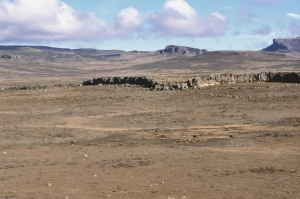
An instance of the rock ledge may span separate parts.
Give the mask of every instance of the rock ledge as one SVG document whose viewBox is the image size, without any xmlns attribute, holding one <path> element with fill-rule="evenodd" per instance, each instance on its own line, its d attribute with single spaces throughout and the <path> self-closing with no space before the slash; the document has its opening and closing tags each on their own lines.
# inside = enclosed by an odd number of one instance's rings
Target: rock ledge
<svg viewBox="0 0 300 199">
<path fill-rule="evenodd" d="M 139 76 L 111 77 L 101 77 L 87 80 L 82 83 L 83 86 L 97 85 L 101 84 L 108 85 L 137 85 L 155 90 L 172 90 L 177 89 L 181 90 L 189 88 L 209 86 L 210 85 L 229 83 L 240 83 L 263 82 L 271 82 L 294 83 L 300 83 L 300 72 L 262 72 L 260 73 L 238 74 L 232 74 L 228 73 L 222 74 L 210 74 L 200 75 L 196 77 L 188 79 L 178 78 L 171 80 L 166 81 L 166 80 L 158 78 L 154 78 L 142 76 L 138 77 Z"/>
</svg>

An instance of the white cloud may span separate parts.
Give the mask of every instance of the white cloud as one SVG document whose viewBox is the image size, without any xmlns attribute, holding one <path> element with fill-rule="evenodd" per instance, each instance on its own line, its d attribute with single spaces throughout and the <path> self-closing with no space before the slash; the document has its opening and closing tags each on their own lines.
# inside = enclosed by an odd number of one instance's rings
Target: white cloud
<svg viewBox="0 0 300 199">
<path fill-rule="evenodd" d="M 300 19 L 300 14 L 288 13 L 286 15 L 293 18 Z"/>
<path fill-rule="evenodd" d="M 28 42 L 51 41 L 72 41 L 76 40 L 81 41 L 91 41 L 96 40 L 100 41 L 103 39 L 113 37 L 123 37 L 132 33 L 131 31 L 136 29 L 142 22 L 140 15 L 134 8 L 127 8 L 120 11 L 115 19 L 114 24 L 108 24 L 103 20 L 99 19 L 94 13 L 84 13 L 75 10 L 60 0 L 15 0 L 12 2 L 5 0 L 0 3 L 0 28 L 1 26 L 0 39 L 1 42 Z"/>
<path fill-rule="evenodd" d="M 227 26 L 227 18 L 219 12 L 213 12 L 205 17 L 200 16 L 195 9 L 184 0 L 167 0 L 160 11 L 143 16 L 135 8 L 131 7 L 126 8 L 117 13 L 112 23 L 108 23 L 100 18 L 94 13 L 86 13 L 75 10 L 61 0 L 0 0 L 0 43 L 26 43 L 71 42 L 99 42 L 113 38 L 127 38 L 131 36 L 136 36 L 140 38 L 147 38 L 155 36 L 168 37 L 215 37 L 222 36 Z"/>
<path fill-rule="evenodd" d="M 120 11 L 115 19 L 115 23 L 117 27 L 121 27 L 122 28 L 133 30 L 140 26 L 142 23 L 142 19 L 138 11 L 135 9 L 131 7 L 124 9 Z"/>
<path fill-rule="evenodd" d="M 163 36 L 170 37 L 168 36 L 197 37 L 214 37 L 223 35 L 227 24 L 227 20 L 225 16 L 217 12 L 214 12 L 209 15 L 205 17 L 201 17 L 186 1 L 182 0 L 167 0 L 163 7 L 160 11 L 155 13 L 151 13 L 148 17 L 147 22 L 152 26 L 154 33 L 158 36 Z"/>
</svg>

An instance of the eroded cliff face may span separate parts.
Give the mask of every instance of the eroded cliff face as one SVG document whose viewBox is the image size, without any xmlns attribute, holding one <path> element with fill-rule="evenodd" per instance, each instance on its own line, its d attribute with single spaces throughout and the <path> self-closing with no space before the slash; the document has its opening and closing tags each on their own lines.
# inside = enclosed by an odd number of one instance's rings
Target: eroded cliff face
<svg viewBox="0 0 300 199">
<path fill-rule="evenodd" d="M 126 86 L 133 85 L 137 85 L 156 90 L 172 90 L 177 89 L 181 90 L 194 87 L 200 87 L 217 84 L 232 83 L 240 83 L 263 82 L 277 82 L 296 83 L 300 83 L 300 72 L 262 72 L 260 73 L 238 74 L 232 74 L 228 73 L 222 74 L 210 74 L 200 75 L 196 77 L 192 78 L 174 78 L 171 80 L 169 79 L 167 80 L 159 78 L 154 78 L 142 76 L 140 77 L 135 76 L 131 77 L 103 77 L 87 80 L 82 83 L 83 86 L 106 84 Z"/>
<path fill-rule="evenodd" d="M 266 48 L 262 49 L 262 51 L 274 52 L 281 53 L 300 53 L 300 37 L 296 37 L 298 38 L 286 39 L 275 39 L 273 40 L 273 44 L 269 46 Z"/>
<path fill-rule="evenodd" d="M 186 55 L 190 55 L 190 56 L 202 54 L 203 53 L 208 52 L 208 50 L 204 49 L 193 48 L 189 47 L 173 45 L 169 45 L 165 47 L 165 49 L 157 51 L 161 54 L 167 53 L 170 54 L 179 55 L 177 54 Z"/>
</svg>

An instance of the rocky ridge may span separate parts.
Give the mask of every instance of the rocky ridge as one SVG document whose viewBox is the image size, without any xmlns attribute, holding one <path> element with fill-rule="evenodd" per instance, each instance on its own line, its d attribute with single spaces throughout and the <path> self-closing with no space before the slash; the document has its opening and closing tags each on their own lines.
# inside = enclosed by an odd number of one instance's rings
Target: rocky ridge
<svg viewBox="0 0 300 199">
<path fill-rule="evenodd" d="M 164 53 L 172 54 L 191 55 L 189 56 L 198 55 L 209 51 L 205 49 L 201 49 L 189 47 L 174 45 L 169 45 L 165 47 L 165 49 L 156 51 L 159 52 L 161 54 L 166 54 Z"/>
<path fill-rule="evenodd" d="M 300 72 L 263 72 L 259 73 L 239 74 L 232 74 L 228 73 L 222 74 L 210 74 L 200 75 L 196 77 L 192 78 L 174 78 L 166 80 L 161 78 L 154 78 L 143 76 L 139 77 L 135 76 L 117 77 L 103 77 L 87 80 L 82 83 L 83 86 L 98 85 L 118 85 L 122 87 L 130 85 L 137 85 L 154 90 L 182 90 L 190 88 L 201 87 L 218 84 L 231 83 L 241 83 L 264 82 L 271 82 L 294 83 L 300 83 Z"/>
<path fill-rule="evenodd" d="M 275 39 L 273 40 L 273 44 L 261 50 L 262 51 L 274 52 L 281 53 L 300 53 L 300 37 L 296 37 L 298 38 L 286 39 Z"/>
<path fill-rule="evenodd" d="M 192 78 L 184 77 L 160 78 L 156 77 L 136 76 L 126 76 L 122 77 L 118 76 L 112 77 L 102 77 L 90 79 L 82 82 L 82 84 L 68 84 L 64 85 L 60 84 L 46 84 L 24 85 L 19 85 L 5 86 L 0 89 L 1 91 L 10 90 L 33 90 L 56 89 L 61 89 L 59 88 L 67 89 L 72 87 L 83 86 L 108 85 L 113 85 L 117 87 L 126 87 L 147 89 L 154 90 L 183 90 L 191 88 L 198 88 L 220 84 L 250 83 L 263 82 L 293 83 L 298 83 L 300 86 L 300 72 L 263 72 L 259 73 L 233 74 L 232 73 L 216 74 L 208 74 L 198 75 Z"/>
</svg>

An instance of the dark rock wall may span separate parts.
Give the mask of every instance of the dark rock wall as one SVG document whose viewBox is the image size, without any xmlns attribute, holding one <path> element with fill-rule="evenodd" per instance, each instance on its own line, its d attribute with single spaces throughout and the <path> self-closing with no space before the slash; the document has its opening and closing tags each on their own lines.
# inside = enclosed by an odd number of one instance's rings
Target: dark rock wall
<svg viewBox="0 0 300 199">
<path fill-rule="evenodd" d="M 163 79 L 146 77 L 145 76 L 139 77 L 128 77 L 130 76 L 122 77 L 102 77 L 84 81 L 82 84 L 83 86 L 105 84 L 122 84 L 137 85 L 148 88 L 160 90 L 179 89 L 181 90 L 190 87 L 199 87 L 216 84 L 229 83 L 240 83 L 263 82 L 277 82 L 296 83 L 300 83 L 300 72 L 275 72 L 277 73 L 269 72 L 263 72 L 259 73 L 239 74 L 232 74 L 228 73 L 224 74 L 216 74 L 202 75 L 183 81 L 179 82 L 175 80 L 166 82 Z"/>
</svg>

